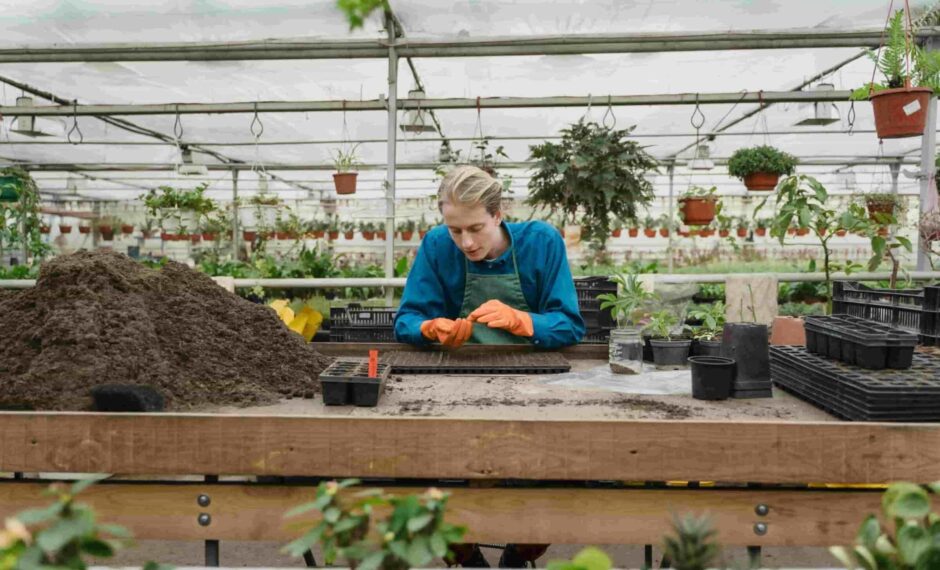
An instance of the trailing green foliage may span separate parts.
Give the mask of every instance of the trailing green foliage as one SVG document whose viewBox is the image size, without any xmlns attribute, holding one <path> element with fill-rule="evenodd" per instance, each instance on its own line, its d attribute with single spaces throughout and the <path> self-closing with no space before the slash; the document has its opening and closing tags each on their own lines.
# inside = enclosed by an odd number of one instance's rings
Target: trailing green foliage
<svg viewBox="0 0 940 570">
<path fill-rule="evenodd" d="M 940 493 L 940 480 L 924 487 L 913 483 L 899 482 L 891 484 L 882 496 L 882 516 L 889 524 L 885 527 L 874 514 L 868 516 L 860 527 L 853 547 L 833 546 L 829 551 L 848 569 L 861 568 L 865 570 L 934 570 L 940 567 L 940 515 L 931 511 L 931 500 L 930 495 Z"/>
<path fill-rule="evenodd" d="M 333 152 L 333 161 L 334 167 L 338 173 L 352 172 L 362 165 L 357 153 L 358 147 L 361 145 L 357 144 L 347 150 L 345 149 L 335 149 Z"/>
<path fill-rule="evenodd" d="M 18 196 L 15 202 L 0 201 L 0 255 L 9 250 L 25 247 L 27 259 L 20 260 L 25 263 L 30 260 L 44 257 L 51 252 L 50 246 L 42 241 L 41 232 L 42 221 L 40 211 L 40 198 L 37 184 L 28 171 L 20 167 L 13 166 L 0 169 L 0 176 L 13 177 L 18 181 L 14 184 Z"/>
<path fill-rule="evenodd" d="M 530 147 L 531 157 L 536 163 L 529 185 L 529 196 L 526 203 L 536 208 L 563 215 L 570 222 L 580 221 L 583 239 L 604 246 L 610 235 L 610 221 L 615 218 L 625 222 L 636 220 L 639 207 L 650 205 L 653 198 L 652 184 L 645 178 L 645 174 L 656 171 L 657 161 L 636 142 L 627 139 L 634 127 L 617 131 L 591 122 L 580 121 L 562 130 L 562 140 L 558 143 L 548 142 Z"/>
<path fill-rule="evenodd" d="M 729 175 L 743 180 L 747 176 L 756 173 L 766 173 L 782 175 L 791 175 L 798 161 L 794 156 L 770 146 L 761 146 L 739 149 L 729 158 L 727 166 Z"/>
<path fill-rule="evenodd" d="M 75 501 L 75 496 L 98 480 L 87 479 L 78 482 L 67 488 L 60 484 L 52 484 L 45 493 L 54 497 L 54 502 L 46 507 L 27 509 L 6 520 L 5 527 L 0 533 L 0 570 L 64 569 L 75 570 L 85 570 L 88 566 L 85 557 L 110 558 L 130 540 L 130 533 L 122 526 L 98 523 L 94 512 L 89 506 Z M 143 570 L 167 570 L 171 567 L 148 562 Z"/>
<path fill-rule="evenodd" d="M 909 78 L 912 87 L 927 87 L 940 95 L 940 52 L 925 49 L 918 45 L 913 37 L 917 30 L 910 30 L 910 42 L 905 36 L 905 15 L 903 10 L 898 10 L 893 15 L 888 24 L 885 35 L 885 44 L 881 49 L 880 54 L 876 51 L 869 51 L 869 56 L 883 76 L 883 81 L 879 83 L 870 83 L 853 91 L 851 98 L 855 100 L 867 100 L 871 93 L 889 89 L 904 88 Z M 910 59 L 910 75 L 908 75 L 908 59 Z"/>
<path fill-rule="evenodd" d="M 714 340 L 722 333 L 725 322 L 725 305 L 723 301 L 717 301 L 708 305 L 700 305 L 689 310 L 688 317 L 697 321 L 701 321 L 702 325 L 693 328 L 692 333 L 694 338 L 698 340 Z"/>
<path fill-rule="evenodd" d="M 143 201 L 149 215 L 155 218 L 160 217 L 161 211 L 169 209 L 178 209 L 204 215 L 216 210 L 216 204 L 204 195 L 208 187 L 208 183 L 203 182 L 191 190 L 180 189 L 165 185 L 151 190 L 138 197 Z"/>
<path fill-rule="evenodd" d="M 651 313 L 649 321 L 642 330 L 652 338 L 658 339 L 671 340 L 675 337 L 680 337 L 685 333 L 689 331 L 689 327 L 684 324 L 680 324 L 680 319 L 674 312 L 668 309 L 663 309 Z"/>
<path fill-rule="evenodd" d="M 619 285 L 617 293 L 607 293 L 598 295 L 597 299 L 601 301 L 600 310 L 609 310 L 614 320 L 623 326 L 630 326 L 638 324 L 637 310 L 646 302 L 654 299 L 655 295 L 647 290 L 636 274 L 617 274 L 610 279 Z"/>
<path fill-rule="evenodd" d="M 365 21 L 371 13 L 377 9 L 382 9 L 384 13 L 390 10 L 387 0 L 336 0 L 337 7 L 345 14 L 350 26 L 350 31 L 363 27 Z"/>
<path fill-rule="evenodd" d="M 391 496 L 376 488 L 356 493 L 340 491 L 358 484 L 358 480 L 349 479 L 341 482 L 324 482 L 318 486 L 314 501 L 299 506 L 287 512 L 285 517 L 293 517 L 316 510 L 322 514 L 321 520 L 299 538 L 285 546 L 283 550 L 295 557 L 299 557 L 317 545 L 321 546 L 326 565 L 332 565 L 340 557 L 358 570 L 406 570 L 413 567 L 427 567 L 435 557 L 446 558 L 450 551 L 449 546 L 462 540 L 466 529 L 445 522 L 444 518 L 449 495 L 433 487 L 421 495 Z M 389 509 L 387 518 L 375 521 L 376 509 Z"/>
</svg>

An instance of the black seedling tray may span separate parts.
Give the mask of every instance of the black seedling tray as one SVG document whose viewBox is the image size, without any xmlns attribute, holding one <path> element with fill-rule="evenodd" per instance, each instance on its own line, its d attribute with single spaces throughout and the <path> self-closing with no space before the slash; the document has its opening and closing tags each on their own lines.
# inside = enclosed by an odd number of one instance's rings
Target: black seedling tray
<svg viewBox="0 0 940 570">
<path fill-rule="evenodd" d="M 397 310 L 390 308 L 366 308 L 357 303 L 351 303 L 346 307 L 331 307 L 330 312 L 330 342 L 395 342 L 394 327 L 394 321 Z"/>
<path fill-rule="evenodd" d="M 888 369 L 878 371 L 860 370 L 854 367 L 810 354 L 802 347 L 788 346 L 773 346 L 771 350 L 772 377 L 776 385 L 821 408 L 842 418 L 860 421 L 940 421 L 940 358 L 922 354 L 914 354 L 912 368 L 902 371 Z"/>
<path fill-rule="evenodd" d="M 901 369 L 909 368 L 912 363 L 913 353 L 917 343 L 917 335 L 886 325 L 847 315 L 834 315 L 823 317 L 812 316 L 806 318 L 804 327 L 807 333 L 806 347 L 809 352 L 872 370 L 878 370 L 886 368 Z"/>
<path fill-rule="evenodd" d="M 482 375 L 503 374 L 549 374 L 570 372 L 570 363 L 559 353 L 488 354 L 484 355 L 469 355 L 454 353 L 431 351 L 420 352 L 394 352 L 385 354 L 382 360 L 391 366 L 393 372 L 397 374 L 478 374 Z"/>
<path fill-rule="evenodd" d="M 391 366 L 381 361 L 377 368 L 377 377 L 371 379 L 368 374 L 369 366 L 367 361 L 338 360 L 320 374 L 319 379 L 325 405 L 352 405 L 368 407 L 375 407 L 384 389 L 387 379 L 391 372 Z"/>
<path fill-rule="evenodd" d="M 329 332 L 329 338 L 330 342 L 396 342 L 394 329 L 390 327 L 386 328 L 363 328 L 337 327 L 333 326 Z"/>
</svg>

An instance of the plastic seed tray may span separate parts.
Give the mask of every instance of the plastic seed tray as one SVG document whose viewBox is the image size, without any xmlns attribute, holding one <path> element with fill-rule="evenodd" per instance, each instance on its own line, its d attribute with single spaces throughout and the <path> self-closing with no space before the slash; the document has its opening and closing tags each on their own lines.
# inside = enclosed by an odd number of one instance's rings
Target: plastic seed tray
<svg viewBox="0 0 940 570">
<path fill-rule="evenodd" d="M 367 361 L 337 360 L 332 365 L 322 372 L 319 379 L 325 405 L 350 405 L 372 407 L 376 406 L 391 372 L 391 367 L 382 361 L 378 365 L 376 378 L 370 378 L 368 373 L 369 365 Z"/>
<path fill-rule="evenodd" d="M 549 374 L 569 372 L 571 368 L 570 363 L 559 353 L 539 353 L 466 355 L 455 353 L 427 351 L 429 352 L 398 352 L 386 353 L 383 357 L 383 362 L 389 364 L 395 374 L 477 374 L 481 375 L 494 374 Z"/>
<path fill-rule="evenodd" d="M 871 370 L 878 370 L 886 368 L 905 369 L 911 367 L 913 355 L 918 339 L 917 335 L 891 326 L 848 315 L 834 315 L 823 317 L 812 316 L 806 318 L 804 327 L 807 335 L 806 347 L 808 352 L 816 354 Z"/>
<path fill-rule="evenodd" d="M 940 357 L 917 353 L 913 355 L 911 368 L 904 370 L 866 370 L 808 353 L 805 348 L 793 346 L 773 346 L 771 350 L 771 365 L 773 382 L 779 387 L 841 418 L 858 421 L 940 421 Z"/>
<path fill-rule="evenodd" d="M 330 342 L 395 342 L 394 329 L 394 321 L 396 310 L 389 308 L 365 308 L 357 303 L 351 303 L 346 307 L 331 307 L 330 312 Z"/>
</svg>

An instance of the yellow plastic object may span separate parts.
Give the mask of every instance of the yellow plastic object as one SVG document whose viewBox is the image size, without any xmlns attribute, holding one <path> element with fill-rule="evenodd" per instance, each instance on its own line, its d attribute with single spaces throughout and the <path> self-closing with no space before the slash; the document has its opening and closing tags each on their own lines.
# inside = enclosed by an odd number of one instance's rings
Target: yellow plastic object
<svg viewBox="0 0 940 570">
<path fill-rule="evenodd" d="M 323 316 L 320 312 L 310 308 L 311 307 L 304 307 L 301 311 L 301 315 L 305 315 L 307 319 L 304 327 L 302 333 L 301 333 L 308 342 L 310 342 L 322 324 Z"/>
<path fill-rule="evenodd" d="M 293 331 L 297 333 L 302 335 L 309 317 L 309 315 L 304 314 L 300 314 L 292 319 L 290 323 L 288 323 L 288 328 Z"/>
<path fill-rule="evenodd" d="M 269 306 L 279 313 L 286 307 L 288 306 L 288 301 L 285 299 L 280 299 L 269 302 Z"/>
<path fill-rule="evenodd" d="M 284 323 L 288 325 L 294 320 L 295 316 L 294 311 L 288 307 L 285 307 L 278 312 L 279 316 Z"/>
</svg>

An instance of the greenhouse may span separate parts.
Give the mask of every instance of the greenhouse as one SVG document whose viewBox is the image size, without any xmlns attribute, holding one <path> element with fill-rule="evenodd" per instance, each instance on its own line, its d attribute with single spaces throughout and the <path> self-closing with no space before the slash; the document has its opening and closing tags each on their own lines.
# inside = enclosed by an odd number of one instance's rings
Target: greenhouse
<svg viewBox="0 0 940 570">
<path fill-rule="evenodd" d="M 940 568 L 940 535 L 930 500 L 940 489 L 940 200 L 936 97 L 940 92 L 940 3 L 933 0 L 504 1 L 326 0 L 108 2 L 100 0 L 0 1 L 0 325 L 5 331 L 0 359 L 0 567 L 333 566 L 372 569 L 471 567 L 634 568 L 799 567 Z"/>
</svg>

